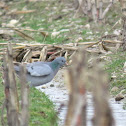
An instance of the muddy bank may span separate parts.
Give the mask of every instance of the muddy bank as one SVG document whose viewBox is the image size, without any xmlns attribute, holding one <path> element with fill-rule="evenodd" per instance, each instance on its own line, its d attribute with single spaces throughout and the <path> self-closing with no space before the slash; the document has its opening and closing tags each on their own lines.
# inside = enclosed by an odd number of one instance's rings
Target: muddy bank
<svg viewBox="0 0 126 126">
<path fill-rule="evenodd" d="M 38 89 L 45 93 L 45 94 L 49 95 L 49 97 L 53 102 L 56 106 L 56 110 L 59 111 L 59 115 L 58 115 L 60 120 L 59 121 L 59 126 L 63 125 L 64 123 L 67 110 L 67 105 L 69 97 L 68 96 L 68 92 L 65 86 L 64 81 L 64 75 L 63 77 L 64 70 L 60 70 L 54 79 L 49 83 L 45 85 L 38 87 L 36 88 Z M 118 103 L 119 102 L 114 102 L 116 101 L 112 98 L 110 98 L 109 102 L 112 109 L 116 125 L 117 126 L 125 126 L 126 124 L 126 110 L 123 109 L 122 102 Z M 92 96 L 91 93 L 87 93 L 88 102 L 87 107 L 87 114 L 88 126 L 92 126 L 91 121 L 90 121 L 92 118 L 94 109 L 93 108 Z M 61 109 L 58 108 L 62 107 L 61 108 Z"/>
</svg>

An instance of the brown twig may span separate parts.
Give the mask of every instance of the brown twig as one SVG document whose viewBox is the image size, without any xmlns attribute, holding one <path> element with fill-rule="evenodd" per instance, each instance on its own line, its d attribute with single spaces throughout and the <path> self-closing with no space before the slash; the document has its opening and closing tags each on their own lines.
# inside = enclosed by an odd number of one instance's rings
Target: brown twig
<svg viewBox="0 0 126 126">
<path fill-rule="evenodd" d="M 94 111 L 93 126 L 113 126 L 114 122 L 111 109 L 109 105 L 108 98 L 108 81 L 107 76 L 103 70 L 102 69 L 101 64 L 95 61 L 93 64 L 92 72 L 90 77 L 89 78 L 90 82 L 91 80 L 92 86 L 93 95 L 94 105 Z M 95 82 L 95 86 L 94 84 Z"/>
<path fill-rule="evenodd" d="M 27 85 L 25 73 L 26 73 L 26 71 L 23 65 L 21 65 L 20 77 L 21 77 L 20 81 L 21 87 L 21 115 L 20 126 L 28 126 L 29 116 L 29 110 L 28 112 L 29 108 L 28 110 L 29 106 L 29 101 L 28 97 L 29 91 L 29 86 Z"/>
<path fill-rule="evenodd" d="M 6 103 L 7 115 L 8 125 L 11 126 L 19 126 L 19 122 L 18 117 L 19 107 L 18 96 L 17 91 L 15 78 L 14 71 L 13 66 L 14 68 L 13 64 L 12 53 L 12 48 L 11 44 L 8 44 L 7 54 L 4 58 L 4 81 L 5 89 Z"/>
<path fill-rule="evenodd" d="M 65 126 L 85 126 L 86 124 L 86 92 L 86 82 L 87 82 L 86 78 L 86 74 L 85 74 L 87 70 L 86 63 L 87 62 L 86 57 L 86 52 L 84 50 L 80 50 L 79 53 L 74 56 L 73 61 L 73 66 L 70 67 L 65 75 L 67 82 L 67 84 L 69 88 L 69 98 L 68 109 L 65 124 Z M 84 78 L 86 79 L 83 79 Z"/>
</svg>

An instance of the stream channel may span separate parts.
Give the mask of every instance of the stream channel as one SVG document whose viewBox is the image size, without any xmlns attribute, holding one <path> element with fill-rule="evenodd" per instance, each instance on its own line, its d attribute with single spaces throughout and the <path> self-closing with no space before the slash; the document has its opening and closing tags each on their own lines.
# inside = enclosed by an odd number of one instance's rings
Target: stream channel
<svg viewBox="0 0 126 126">
<path fill-rule="evenodd" d="M 69 99 L 68 92 L 65 86 L 64 81 L 64 74 L 63 76 L 64 70 L 62 70 L 64 69 L 60 70 L 52 81 L 45 85 L 43 85 L 36 88 L 43 92 L 47 95 L 48 95 L 51 100 L 56 106 L 55 110 L 59 112 L 58 116 L 59 118 L 59 126 L 63 126 L 65 121 L 65 117 L 67 112 L 67 104 Z M 110 98 L 109 101 L 110 105 L 112 109 L 115 122 L 115 126 L 126 126 L 126 110 L 123 109 L 123 105 L 122 105 L 123 103 L 122 102 L 118 103 L 113 99 L 115 98 Z M 88 119 L 87 124 L 87 126 L 92 126 L 90 119 L 91 120 L 93 116 L 93 106 L 92 97 L 90 93 L 87 93 L 87 121 Z M 59 109 L 60 107 L 62 108 L 60 109 Z M 60 106 L 62 105 L 62 107 Z"/>
</svg>

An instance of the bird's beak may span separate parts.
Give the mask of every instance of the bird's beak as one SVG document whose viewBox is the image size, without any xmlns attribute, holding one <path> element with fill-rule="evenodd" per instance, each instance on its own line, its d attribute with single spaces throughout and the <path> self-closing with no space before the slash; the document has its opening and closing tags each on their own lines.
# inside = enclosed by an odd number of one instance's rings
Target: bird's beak
<svg viewBox="0 0 126 126">
<path fill-rule="evenodd" d="M 64 66 L 68 66 L 68 65 L 67 61 L 64 65 Z"/>
</svg>

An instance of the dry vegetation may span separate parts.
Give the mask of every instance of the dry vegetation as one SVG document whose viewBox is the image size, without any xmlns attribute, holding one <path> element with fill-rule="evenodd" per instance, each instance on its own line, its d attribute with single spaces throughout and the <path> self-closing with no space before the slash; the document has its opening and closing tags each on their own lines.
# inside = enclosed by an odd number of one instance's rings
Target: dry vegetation
<svg viewBox="0 0 126 126">
<path fill-rule="evenodd" d="M 109 88 L 112 95 L 116 96 L 121 95 L 124 99 L 126 92 L 126 72 L 124 69 L 124 64 L 126 61 L 126 53 L 122 49 L 122 43 L 125 41 L 122 38 L 124 35 L 122 23 L 122 15 L 120 3 L 116 1 L 115 3 L 104 3 L 103 9 L 103 13 L 100 13 L 101 7 L 97 18 L 96 13 L 96 9 L 93 5 L 95 11 L 92 16 L 88 16 L 89 12 L 86 10 L 84 15 L 81 10 L 81 6 L 78 6 L 75 10 L 75 3 L 71 0 L 50 0 L 52 1 L 44 0 L 29 0 L 27 1 L 23 0 L 21 1 L 14 1 L 8 2 L 0 1 L 0 27 L 0 56 L 1 62 L 3 59 L 2 55 L 6 53 L 7 42 L 11 42 L 13 46 L 13 60 L 16 62 L 24 62 L 45 61 L 49 61 L 53 60 L 56 56 L 64 56 L 67 60 L 68 64 L 72 64 L 72 59 L 78 51 L 83 47 L 89 55 L 90 59 L 87 60 L 92 68 L 93 57 L 95 56 L 98 61 L 100 61 L 105 64 L 103 68 L 108 72 L 109 76 Z M 37 121 L 35 120 L 33 124 L 34 126 L 38 121 L 38 125 L 42 120 Z M 36 113 L 32 113 L 33 117 L 37 115 Z M 49 100 L 48 103 L 51 104 Z M 0 95 L 3 97 L 3 94 Z M 54 111 L 52 110 L 54 114 L 55 115 Z"/>
</svg>

